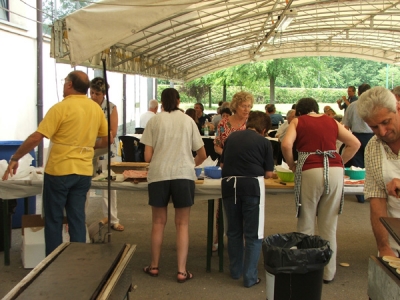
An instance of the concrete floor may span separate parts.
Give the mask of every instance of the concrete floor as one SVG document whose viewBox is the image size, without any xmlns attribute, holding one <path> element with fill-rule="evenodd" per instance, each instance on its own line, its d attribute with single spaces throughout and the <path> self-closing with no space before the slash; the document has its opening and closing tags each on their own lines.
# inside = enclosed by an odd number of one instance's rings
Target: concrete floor
<svg viewBox="0 0 400 300">
<path fill-rule="evenodd" d="M 225 249 L 223 273 L 218 272 L 218 257 L 213 254 L 211 274 L 206 272 L 206 236 L 207 202 L 198 202 L 192 207 L 190 230 L 190 247 L 187 267 L 194 275 L 194 279 L 183 284 L 177 284 L 176 279 L 176 262 L 174 217 L 172 205 L 169 210 L 169 219 L 166 229 L 160 266 L 160 275 L 156 279 L 143 273 L 142 268 L 150 262 L 151 209 L 147 204 L 146 196 L 133 199 L 129 192 L 118 192 L 119 215 L 121 222 L 125 227 L 125 231 L 121 232 L 112 231 L 112 243 L 120 243 L 137 244 L 137 249 L 133 257 L 134 263 L 133 277 L 132 281 L 134 289 L 131 293 L 132 299 L 266 299 L 265 273 L 263 265 L 264 261 L 262 253 L 259 262 L 259 276 L 262 280 L 261 284 L 250 288 L 243 287 L 242 280 L 232 280 L 229 275 L 228 268 L 228 256 Z M 346 196 L 343 214 L 339 218 L 337 235 L 338 243 L 338 251 L 337 260 L 338 264 L 342 262 L 350 263 L 350 267 L 342 267 L 338 265 L 335 279 L 331 284 L 323 285 L 322 300 L 347 299 L 356 300 L 367 299 L 368 256 L 376 254 L 376 248 L 369 220 L 369 203 L 359 204 L 354 196 Z M 295 206 L 292 194 L 267 195 L 266 206 L 265 236 L 277 233 L 284 233 L 296 231 Z M 31 271 L 23 268 L 20 257 L 21 239 L 21 229 L 12 229 L 11 266 L 3 266 L 4 253 L 0 251 L 0 298 L 6 294 Z M 102 218 L 99 198 L 91 198 L 87 220 L 88 225 Z"/>
</svg>

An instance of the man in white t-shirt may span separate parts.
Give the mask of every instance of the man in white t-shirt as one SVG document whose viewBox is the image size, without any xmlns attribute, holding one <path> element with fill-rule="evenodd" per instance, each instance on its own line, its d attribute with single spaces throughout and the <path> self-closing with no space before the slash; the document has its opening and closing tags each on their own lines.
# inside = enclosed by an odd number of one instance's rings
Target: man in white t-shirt
<svg viewBox="0 0 400 300">
<path fill-rule="evenodd" d="M 154 99 L 149 101 L 149 107 L 147 112 L 143 113 L 140 117 L 140 126 L 141 128 L 145 128 L 147 123 L 151 118 L 155 116 L 158 110 L 158 101 Z"/>
<path fill-rule="evenodd" d="M 289 110 L 286 116 L 286 121 L 279 127 L 275 136 L 275 137 L 279 139 L 280 143 L 282 141 L 285 135 L 290 123 L 295 117 L 296 110 L 292 109 L 290 110 Z"/>
</svg>

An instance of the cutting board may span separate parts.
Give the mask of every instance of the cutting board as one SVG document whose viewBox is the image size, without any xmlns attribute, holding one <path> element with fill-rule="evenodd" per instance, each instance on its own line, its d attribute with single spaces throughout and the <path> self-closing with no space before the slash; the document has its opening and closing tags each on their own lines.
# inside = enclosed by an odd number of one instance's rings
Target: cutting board
<svg viewBox="0 0 400 300">
<path fill-rule="evenodd" d="M 266 188 L 283 189 L 293 189 L 294 187 L 294 182 L 285 182 L 283 185 L 279 179 L 274 179 L 270 178 L 268 179 L 264 179 Z"/>
<path fill-rule="evenodd" d="M 142 162 L 112 162 L 110 166 L 113 171 L 117 174 L 121 174 L 126 170 L 145 170 L 148 168 L 149 164 L 150 163 Z"/>
</svg>

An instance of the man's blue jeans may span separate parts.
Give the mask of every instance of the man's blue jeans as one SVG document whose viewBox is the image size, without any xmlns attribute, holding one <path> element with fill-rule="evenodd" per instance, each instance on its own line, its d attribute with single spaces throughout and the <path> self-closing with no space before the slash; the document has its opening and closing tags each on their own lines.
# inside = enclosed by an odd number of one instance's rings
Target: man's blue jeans
<svg viewBox="0 0 400 300">
<path fill-rule="evenodd" d="M 85 207 L 86 196 L 91 184 L 91 176 L 84 176 L 75 174 L 60 176 L 54 176 L 44 173 L 43 201 L 43 205 L 45 216 L 45 233 L 46 255 L 48 255 L 62 243 L 62 229 L 64 213 L 65 208 L 67 217 L 69 233 L 71 242 L 86 242 Z"/>
<path fill-rule="evenodd" d="M 228 239 L 228 245 L 227 245 L 230 264 L 230 273 L 233 279 L 239 279 L 243 274 L 244 286 L 249 287 L 255 284 L 258 278 L 258 272 L 257 267 L 262 245 L 262 239 L 258 239 L 259 217 L 259 197 L 247 196 L 236 196 L 236 203 L 234 197 L 227 197 L 223 198 L 223 203 L 228 223 L 227 235 Z"/>
</svg>

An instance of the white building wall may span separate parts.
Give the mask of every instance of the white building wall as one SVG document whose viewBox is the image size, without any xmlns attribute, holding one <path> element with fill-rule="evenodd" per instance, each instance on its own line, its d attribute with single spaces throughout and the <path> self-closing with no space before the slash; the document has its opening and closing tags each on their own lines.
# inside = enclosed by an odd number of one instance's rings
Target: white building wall
<svg viewBox="0 0 400 300">
<path fill-rule="evenodd" d="M 31 20 L 36 20 L 36 11 L 19 1 L 10 1 L 10 10 L 28 18 L 19 17 L 14 14 L 10 14 L 10 22 L 0 21 L 0 37 L 1 45 L 0 49 L 1 65 L 0 79 L 1 95 L 0 141 L 13 140 L 25 140 L 27 136 L 36 130 L 37 126 L 37 73 L 36 40 L 36 23 Z M 50 58 L 50 48 L 49 39 L 45 38 L 43 45 L 43 116 L 55 104 L 63 99 L 61 80 L 74 70 L 68 65 L 62 64 L 56 64 L 54 59 Z M 140 115 L 147 110 L 148 103 L 147 94 L 147 78 L 135 75 L 126 75 L 127 86 L 126 90 L 127 98 L 127 123 L 128 133 L 133 133 L 131 128 L 138 127 Z M 107 72 L 107 78 L 110 86 L 109 93 L 110 101 L 117 105 L 119 116 L 119 125 L 122 125 L 123 74 Z M 83 67 L 75 68 L 88 73 L 90 79 L 94 78 L 94 70 Z M 35 6 L 36 0 L 24 0 L 30 5 Z M 45 148 L 49 142 L 45 140 Z"/>
</svg>

